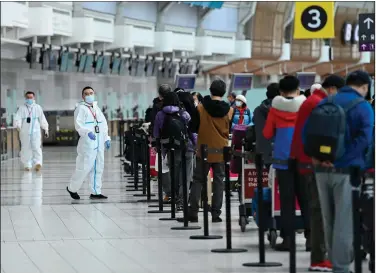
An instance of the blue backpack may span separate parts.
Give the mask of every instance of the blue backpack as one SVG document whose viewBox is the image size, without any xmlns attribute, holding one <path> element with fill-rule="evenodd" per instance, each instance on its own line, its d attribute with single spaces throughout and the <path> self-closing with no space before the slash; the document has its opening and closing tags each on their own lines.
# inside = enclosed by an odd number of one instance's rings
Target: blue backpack
<svg viewBox="0 0 376 273">
<path fill-rule="evenodd" d="M 335 103 L 333 96 L 329 96 L 327 101 L 313 109 L 308 119 L 303 133 L 304 145 L 304 151 L 307 156 L 313 157 L 321 161 L 326 161 L 333 162 L 337 159 L 342 157 L 345 151 L 345 136 L 347 128 L 347 112 L 360 103 L 365 100 L 362 98 L 357 98 L 353 100 L 347 105 L 343 107 Z"/>
</svg>

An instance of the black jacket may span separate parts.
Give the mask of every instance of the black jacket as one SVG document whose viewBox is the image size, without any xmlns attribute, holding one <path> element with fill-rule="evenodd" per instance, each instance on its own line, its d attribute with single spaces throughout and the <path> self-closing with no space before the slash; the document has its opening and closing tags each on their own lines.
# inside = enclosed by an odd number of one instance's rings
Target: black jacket
<svg viewBox="0 0 376 273">
<path fill-rule="evenodd" d="M 269 111 L 271 107 L 271 104 L 272 100 L 266 99 L 259 106 L 255 108 L 253 115 L 253 122 L 255 127 L 256 137 L 256 153 L 262 153 L 263 155 L 264 160 L 267 159 L 267 160 L 271 159 L 272 151 L 272 142 L 271 140 L 267 140 L 263 135 L 263 131 Z"/>
</svg>

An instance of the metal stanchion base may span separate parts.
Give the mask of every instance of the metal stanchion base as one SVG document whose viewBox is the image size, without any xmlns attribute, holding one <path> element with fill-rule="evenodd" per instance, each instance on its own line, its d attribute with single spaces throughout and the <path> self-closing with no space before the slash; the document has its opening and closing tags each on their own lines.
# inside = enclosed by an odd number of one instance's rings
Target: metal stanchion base
<svg viewBox="0 0 376 273">
<path fill-rule="evenodd" d="M 182 226 L 178 227 L 171 227 L 171 230 L 197 230 L 202 228 L 199 226 L 190 226 L 184 227 L 186 226 Z"/>
<path fill-rule="evenodd" d="M 158 220 L 163 221 L 173 221 L 177 219 L 175 218 L 161 218 Z"/>
<path fill-rule="evenodd" d="M 274 262 L 265 262 L 263 263 L 259 262 L 255 262 L 253 263 L 244 263 L 243 266 L 248 267 L 278 267 L 282 266 L 282 263 Z"/>
<path fill-rule="evenodd" d="M 226 249 L 215 249 L 211 250 L 211 252 L 216 253 L 239 253 L 246 252 L 249 250 L 243 249 L 238 249 L 234 248 L 236 249 L 232 248 L 230 249 L 224 248 Z"/>
<path fill-rule="evenodd" d="M 169 210 L 162 210 L 164 211 L 156 210 L 152 210 L 154 211 L 149 211 L 147 212 L 152 214 L 163 213 L 171 213 L 171 211 Z"/>
<path fill-rule="evenodd" d="M 205 240 L 218 239 L 222 239 L 223 237 L 224 236 L 214 235 L 207 235 L 209 236 L 201 235 L 195 235 L 188 237 L 193 240 Z"/>
<path fill-rule="evenodd" d="M 132 196 L 139 197 L 147 197 L 148 195 L 146 194 L 135 194 Z M 156 195 L 152 194 L 149 196 L 154 196 Z"/>
<path fill-rule="evenodd" d="M 157 199 L 153 199 L 149 200 L 145 199 L 140 199 L 142 200 L 138 200 L 135 202 L 142 203 L 154 203 L 160 201 Z M 155 207 L 158 207 L 156 204 Z"/>
<path fill-rule="evenodd" d="M 119 154 L 120 155 L 115 156 L 115 158 L 118 158 L 123 156 Z"/>
</svg>

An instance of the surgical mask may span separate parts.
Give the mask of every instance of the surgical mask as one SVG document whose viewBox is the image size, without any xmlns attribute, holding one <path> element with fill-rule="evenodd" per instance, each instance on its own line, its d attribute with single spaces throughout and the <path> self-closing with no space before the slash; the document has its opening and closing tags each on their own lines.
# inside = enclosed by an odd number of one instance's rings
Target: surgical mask
<svg viewBox="0 0 376 273">
<path fill-rule="evenodd" d="M 85 102 L 90 104 L 94 102 L 94 95 L 87 95 L 89 96 L 85 96 Z"/>
<path fill-rule="evenodd" d="M 194 101 L 195 108 L 196 107 L 198 106 L 198 102 L 196 101 Z"/>
<path fill-rule="evenodd" d="M 241 107 L 243 104 L 244 103 L 240 101 L 236 101 L 235 103 L 237 107 Z"/>
<path fill-rule="evenodd" d="M 34 103 L 34 99 L 27 99 L 25 100 L 26 104 L 31 105 Z"/>
</svg>

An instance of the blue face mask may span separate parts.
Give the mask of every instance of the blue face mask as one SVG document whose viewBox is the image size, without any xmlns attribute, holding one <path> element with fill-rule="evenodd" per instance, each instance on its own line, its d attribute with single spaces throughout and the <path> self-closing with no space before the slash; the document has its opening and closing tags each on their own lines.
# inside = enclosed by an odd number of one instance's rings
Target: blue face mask
<svg viewBox="0 0 376 273">
<path fill-rule="evenodd" d="M 32 105 L 34 102 L 34 100 L 32 99 L 26 99 L 25 101 L 28 105 Z"/>
<path fill-rule="evenodd" d="M 94 102 L 94 95 L 87 95 L 89 96 L 85 96 L 85 102 L 90 104 Z"/>
</svg>

